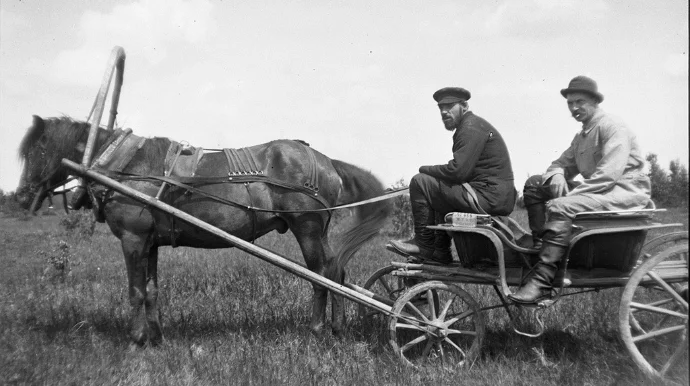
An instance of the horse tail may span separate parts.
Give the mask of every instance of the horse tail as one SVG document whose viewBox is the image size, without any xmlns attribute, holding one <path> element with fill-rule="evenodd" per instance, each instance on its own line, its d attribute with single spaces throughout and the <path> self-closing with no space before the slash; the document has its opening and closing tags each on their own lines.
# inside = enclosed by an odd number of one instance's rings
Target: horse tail
<svg viewBox="0 0 690 386">
<path fill-rule="evenodd" d="M 391 211 L 391 205 L 388 200 L 361 205 L 355 207 L 356 220 L 352 225 L 342 236 L 342 243 L 336 255 L 336 263 L 330 267 L 336 271 L 330 273 L 342 275 L 344 268 L 363 244 L 373 238 L 380 230 Z M 337 205 L 367 200 L 384 194 L 384 185 L 372 173 L 353 165 L 337 160 L 331 161 L 342 181 L 342 190 L 339 196 Z"/>
</svg>

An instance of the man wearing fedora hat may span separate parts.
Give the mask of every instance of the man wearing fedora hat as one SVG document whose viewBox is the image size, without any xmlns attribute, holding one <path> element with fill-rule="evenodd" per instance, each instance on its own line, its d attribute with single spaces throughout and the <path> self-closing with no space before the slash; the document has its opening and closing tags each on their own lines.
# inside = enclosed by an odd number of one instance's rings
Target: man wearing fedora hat
<svg viewBox="0 0 690 386">
<path fill-rule="evenodd" d="M 404 253 L 425 260 L 431 260 L 448 265 L 453 259 L 450 250 L 451 239 L 447 232 L 430 230 L 425 226 L 436 224 L 449 212 L 488 213 L 494 215 L 507 215 L 512 212 L 517 195 L 515 189 L 511 163 L 507 147 L 500 133 L 487 121 L 469 111 L 468 101 L 471 96 L 469 91 L 460 87 L 447 87 L 434 92 L 433 97 L 438 105 L 445 128 L 450 131 L 454 131 L 452 148 L 453 158 L 446 164 L 421 166 L 418 174 L 413 177 L 409 185 L 411 206 L 414 223 L 414 237 L 409 240 L 395 240 L 390 242 L 391 246 Z"/>
<path fill-rule="evenodd" d="M 565 253 L 570 240 L 572 220 L 577 213 L 588 211 L 617 210 L 632 210 L 645 208 L 649 204 L 651 189 L 650 180 L 643 170 L 644 160 L 635 136 L 625 123 L 603 111 L 599 106 L 604 99 L 593 79 L 583 76 L 577 76 L 571 80 L 567 88 L 561 90 L 561 95 L 566 98 L 569 111 L 575 120 L 582 123 L 582 128 L 562 155 L 552 163 L 543 175 L 532 176 L 526 181 L 523 196 L 535 245 L 540 247 L 539 260 L 527 284 L 509 298 L 519 303 L 534 303 L 548 295 L 560 261 Z M 581 182 L 573 179 L 578 175 L 582 176 Z"/>
</svg>

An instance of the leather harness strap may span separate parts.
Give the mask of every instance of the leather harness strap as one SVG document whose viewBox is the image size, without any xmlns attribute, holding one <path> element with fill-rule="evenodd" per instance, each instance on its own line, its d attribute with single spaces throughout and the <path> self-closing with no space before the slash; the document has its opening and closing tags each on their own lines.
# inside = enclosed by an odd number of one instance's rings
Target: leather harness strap
<svg viewBox="0 0 690 386">
<path fill-rule="evenodd" d="M 262 175 L 265 173 L 258 166 L 256 161 L 252 153 L 247 148 L 235 149 L 225 148 L 223 151 L 227 159 L 229 167 L 228 176 L 249 175 Z"/>
<path fill-rule="evenodd" d="M 310 146 L 305 146 L 309 159 L 308 167 L 309 171 L 309 181 L 304 183 L 305 188 L 312 190 L 317 194 L 319 190 L 318 183 L 318 173 L 317 166 L 316 157 L 313 150 Z"/>
</svg>

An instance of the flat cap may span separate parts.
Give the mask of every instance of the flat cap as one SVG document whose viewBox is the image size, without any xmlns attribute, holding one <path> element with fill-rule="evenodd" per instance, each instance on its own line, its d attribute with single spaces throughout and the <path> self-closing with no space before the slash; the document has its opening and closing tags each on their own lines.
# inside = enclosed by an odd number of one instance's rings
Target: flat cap
<svg viewBox="0 0 690 386">
<path fill-rule="evenodd" d="M 435 92 L 433 95 L 434 100 L 436 100 L 438 104 L 456 103 L 462 100 L 466 101 L 471 98 L 471 93 L 467 90 L 463 88 L 459 87 L 445 87 Z"/>
</svg>

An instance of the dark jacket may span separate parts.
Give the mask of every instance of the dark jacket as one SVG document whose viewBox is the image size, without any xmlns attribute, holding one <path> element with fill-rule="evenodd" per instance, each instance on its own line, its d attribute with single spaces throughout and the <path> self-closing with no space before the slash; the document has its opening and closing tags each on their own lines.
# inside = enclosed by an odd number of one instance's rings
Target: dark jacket
<svg viewBox="0 0 690 386">
<path fill-rule="evenodd" d="M 453 183 L 459 184 L 467 182 L 473 187 L 477 194 L 483 197 L 489 207 L 483 209 L 490 214 L 503 215 L 509 214 L 513 209 L 517 195 L 514 185 L 514 178 L 508 149 L 500 133 L 488 122 L 482 118 L 469 111 L 462 117 L 453 137 L 453 159 L 443 165 L 425 166 L 419 167 L 419 172 Z"/>
</svg>

